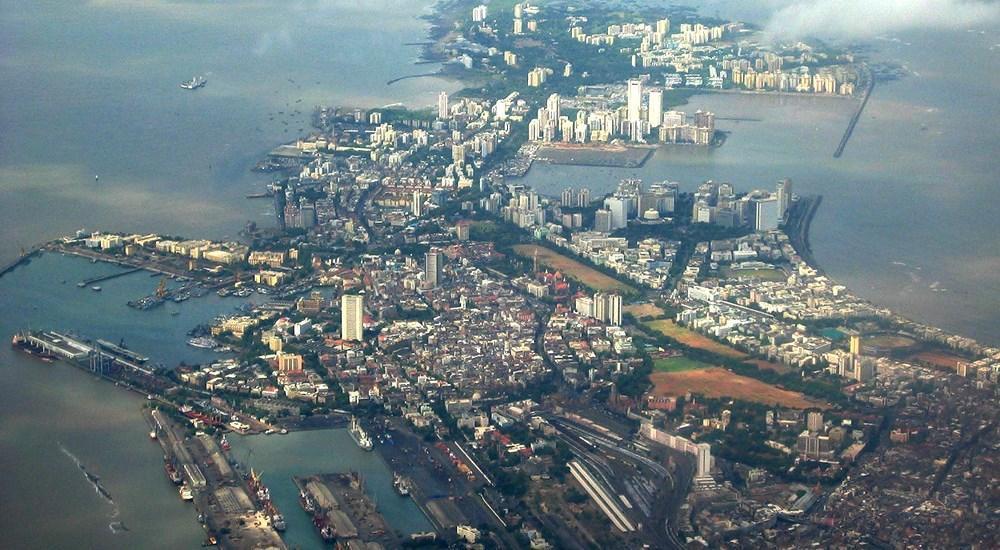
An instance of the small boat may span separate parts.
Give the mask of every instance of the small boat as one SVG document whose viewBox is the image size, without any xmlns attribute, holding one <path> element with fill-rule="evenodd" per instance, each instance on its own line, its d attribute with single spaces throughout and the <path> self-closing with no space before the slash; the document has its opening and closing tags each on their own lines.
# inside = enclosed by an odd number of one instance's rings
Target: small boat
<svg viewBox="0 0 1000 550">
<path fill-rule="evenodd" d="M 281 514 L 274 514 L 271 519 L 272 519 L 272 526 L 276 531 L 281 532 L 285 531 L 287 527 L 285 520 Z"/>
<path fill-rule="evenodd" d="M 181 486 L 179 490 L 179 494 L 180 498 L 184 501 L 192 501 L 194 497 L 193 498 L 193 493 L 189 487 L 186 484 Z"/>
<path fill-rule="evenodd" d="M 149 436 L 151 440 L 156 440 L 158 436 L 155 430 L 151 430 L 149 433 Z"/>
<path fill-rule="evenodd" d="M 94 291 L 99 292 L 103 289 L 99 286 L 95 285 L 90 288 Z"/>
</svg>

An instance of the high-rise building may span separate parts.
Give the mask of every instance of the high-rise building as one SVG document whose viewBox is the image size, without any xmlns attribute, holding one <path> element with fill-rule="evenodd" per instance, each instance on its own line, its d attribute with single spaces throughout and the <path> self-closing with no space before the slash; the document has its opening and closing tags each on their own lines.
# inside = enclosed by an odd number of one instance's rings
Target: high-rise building
<svg viewBox="0 0 1000 550">
<path fill-rule="evenodd" d="M 626 227 L 628 224 L 628 200 L 620 197 L 610 197 L 605 200 L 605 208 L 611 213 L 611 229 L 613 230 Z"/>
<path fill-rule="evenodd" d="M 779 220 L 779 213 L 778 198 L 771 196 L 770 197 L 753 199 L 755 218 L 755 231 L 762 232 L 774 230 L 778 228 Z"/>
<path fill-rule="evenodd" d="M 342 339 L 349 341 L 361 341 L 363 338 L 363 311 L 364 295 L 345 295 L 342 296 Z"/>
<path fill-rule="evenodd" d="M 587 188 L 581 188 L 577 194 L 578 206 L 583 207 L 588 207 L 590 204 L 590 190 Z"/>
<path fill-rule="evenodd" d="M 607 311 L 607 322 L 612 325 L 617 326 L 621 326 L 623 320 L 622 317 L 622 297 L 617 294 L 606 295 Z"/>
<path fill-rule="evenodd" d="M 696 450 L 697 463 L 697 468 L 696 477 L 700 478 L 711 477 L 712 460 L 710 443 L 696 443 L 697 451 Z"/>
<path fill-rule="evenodd" d="M 859 334 L 851 334 L 849 341 L 849 350 L 851 355 L 855 357 L 861 355 L 861 338 Z"/>
<path fill-rule="evenodd" d="M 443 255 L 436 249 L 432 249 L 425 254 L 425 280 L 430 287 L 437 287 L 443 278 Z"/>
<path fill-rule="evenodd" d="M 296 372 L 301 372 L 303 369 L 303 359 L 302 355 L 296 354 L 287 354 L 279 351 L 276 355 L 276 360 L 279 373 Z"/>
<path fill-rule="evenodd" d="M 456 224 L 456 235 L 458 240 L 463 242 L 470 240 L 470 230 L 471 224 L 466 221 L 461 221 Z"/>
<path fill-rule="evenodd" d="M 443 91 L 439 93 L 438 100 L 438 118 L 443 120 L 450 119 L 449 102 L 449 97 L 447 93 Z"/>
<path fill-rule="evenodd" d="M 640 80 L 636 79 L 630 79 L 627 83 L 627 121 L 631 123 L 640 122 L 641 118 L 642 84 Z"/>
<path fill-rule="evenodd" d="M 786 218 L 792 192 L 792 182 L 788 179 L 784 179 L 777 182 L 776 191 L 777 198 L 779 205 L 779 216 L 783 222 Z"/>
<path fill-rule="evenodd" d="M 823 414 L 820 412 L 812 411 L 807 414 L 807 429 L 811 432 L 821 432 L 823 429 L 824 420 L 823 419 Z"/>
<path fill-rule="evenodd" d="M 612 231 L 612 216 L 610 211 L 606 209 L 597 209 L 595 213 L 594 230 L 603 233 L 608 233 Z"/>
<path fill-rule="evenodd" d="M 548 111 L 549 119 L 552 120 L 558 120 L 560 116 L 560 95 L 557 93 L 552 93 L 548 98 L 546 104 L 546 110 Z"/>
<path fill-rule="evenodd" d="M 649 92 L 648 99 L 648 106 L 647 115 L 648 123 L 651 128 L 657 128 L 661 125 L 663 118 L 663 92 L 659 89 L 654 89 Z"/>
<path fill-rule="evenodd" d="M 417 217 L 421 217 L 424 212 L 424 198 L 423 194 L 419 191 L 414 191 L 412 196 L 411 209 L 412 214 Z"/>
</svg>

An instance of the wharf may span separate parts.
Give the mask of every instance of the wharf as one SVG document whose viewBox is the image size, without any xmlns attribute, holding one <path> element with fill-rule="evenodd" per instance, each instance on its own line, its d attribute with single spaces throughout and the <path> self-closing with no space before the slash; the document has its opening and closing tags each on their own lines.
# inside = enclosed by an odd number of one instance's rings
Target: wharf
<svg viewBox="0 0 1000 550">
<path fill-rule="evenodd" d="M 375 543 L 387 548 L 398 547 L 402 538 L 388 524 L 365 491 L 363 480 L 357 472 L 343 474 L 324 474 L 305 477 L 293 477 L 294 482 L 302 494 L 308 495 L 316 507 L 314 513 L 314 523 L 318 527 L 329 526 L 340 544 L 356 539 L 368 543 Z"/>
<path fill-rule="evenodd" d="M 272 526 L 273 521 L 267 511 L 259 509 L 248 488 L 232 467 L 212 435 L 200 434 L 195 437 L 186 437 L 184 426 L 159 409 L 154 409 L 146 413 L 146 417 L 164 452 L 164 460 L 166 465 L 183 474 L 183 485 L 192 490 L 194 506 L 199 513 L 199 518 L 209 535 L 209 540 L 225 549 L 268 548 L 283 549 L 287 547 Z M 206 465 L 203 470 L 198 463 Z"/>
<path fill-rule="evenodd" d="M 142 267 L 134 267 L 134 268 L 121 271 L 106 275 L 89 278 L 78 283 L 78 286 L 83 287 L 89 286 L 95 283 L 106 281 L 144 270 Z"/>
</svg>

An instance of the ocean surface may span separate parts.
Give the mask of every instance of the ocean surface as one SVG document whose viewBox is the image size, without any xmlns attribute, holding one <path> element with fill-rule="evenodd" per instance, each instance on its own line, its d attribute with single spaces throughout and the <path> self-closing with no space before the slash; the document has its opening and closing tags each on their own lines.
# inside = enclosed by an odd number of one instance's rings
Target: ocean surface
<svg viewBox="0 0 1000 550">
<path fill-rule="evenodd" d="M 429 0 L 411 2 L 328 0 L 284 2 L 237 0 L 206 2 L 181 0 L 0 0 L 0 183 L 0 263 L 15 258 L 20 249 L 82 228 L 167 233 L 213 238 L 234 237 L 248 220 L 271 224 L 271 203 L 244 199 L 245 194 L 260 191 L 270 177 L 249 172 L 254 163 L 272 147 L 301 135 L 315 105 L 378 106 L 401 102 L 411 106 L 431 105 L 438 91 L 458 89 L 457 82 L 435 78 L 408 79 L 387 87 L 389 78 L 436 71 L 437 64 L 415 64 L 421 51 L 413 43 L 425 40 Z M 198 548 L 205 537 L 192 507 L 181 502 L 162 470 L 162 451 L 150 440 L 140 411 L 146 400 L 64 364 L 39 362 L 2 345 L 0 354 L 0 529 L 9 548 Z M 5 340 L 22 327 L 75 330 L 88 337 L 120 340 L 166 365 L 204 361 L 214 354 L 184 345 L 186 331 L 240 303 L 212 295 L 147 312 L 132 311 L 125 302 L 152 292 L 159 280 L 141 272 L 101 283 L 102 293 L 76 287 L 76 282 L 118 268 L 48 253 L 0 279 L 0 334 Z M 237 449 L 255 449 L 263 468 L 274 475 L 275 492 L 284 496 L 292 473 L 331 472 L 358 466 L 362 459 L 342 447 L 349 437 L 320 431 L 272 441 L 233 443 Z M 421 515 L 397 500 L 386 515 L 403 530 L 420 530 Z M 370 486 L 381 495 L 391 482 L 391 472 L 367 455 L 363 467 Z M 302 512 L 289 503 L 290 537 L 302 548 L 318 547 L 313 531 L 295 529 Z M 192 93 L 179 88 L 180 81 L 205 74 L 209 85 Z M 280 466 L 266 458 L 290 454 L 294 446 L 296 459 Z M 112 500 L 105 499 L 85 474 L 95 475 Z M 292 471 L 297 463 L 316 471 Z"/>
<path fill-rule="evenodd" d="M 20 249 L 82 228 L 170 233 L 211 238 L 235 236 L 248 220 L 272 224 L 270 201 L 244 199 L 245 194 L 261 191 L 270 178 L 249 170 L 268 150 L 308 132 L 310 116 L 317 105 L 370 107 L 402 102 L 414 106 L 431 105 L 439 91 L 458 89 L 458 82 L 436 78 L 416 78 L 385 85 L 392 77 L 435 72 L 437 64 L 417 64 L 421 47 L 409 44 L 424 41 L 429 26 L 419 17 L 429 12 L 432 0 L 398 1 L 307 0 L 283 1 L 227 0 L 0 0 L 0 161 L 0 262 L 15 257 Z M 208 86 L 196 91 L 180 90 L 179 83 L 196 75 L 206 75 Z"/>
</svg>

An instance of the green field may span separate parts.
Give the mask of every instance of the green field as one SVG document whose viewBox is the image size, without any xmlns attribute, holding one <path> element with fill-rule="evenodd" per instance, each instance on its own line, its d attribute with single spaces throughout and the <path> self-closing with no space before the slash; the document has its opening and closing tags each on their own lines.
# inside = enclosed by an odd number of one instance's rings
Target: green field
<svg viewBox="0 0 1000 550">
<path fill-rule="evenodd" d="M 676 372 L 699 369 L 708 368 L 713 365 L 681 356 L 675 357 L 663 358 L 654 360 L 653 368 L 655 372 Z"/>
</svg>

